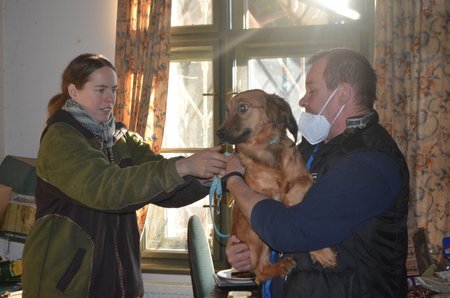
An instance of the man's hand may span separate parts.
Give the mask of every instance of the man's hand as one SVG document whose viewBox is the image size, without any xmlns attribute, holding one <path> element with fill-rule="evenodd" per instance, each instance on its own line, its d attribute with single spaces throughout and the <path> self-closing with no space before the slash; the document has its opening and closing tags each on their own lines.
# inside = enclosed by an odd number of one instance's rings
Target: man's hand
<svg viewBox="0 0 450 298">
<path fill-rule="evenodd" d="M 228 261 L 231 265 L 233 267 L 239 271 L 251 271 L 253 270 L 250 257 L 250 251 L 248 245 L 240 241 L 235 235 L 231 235 L 227 242 L 226 247 L 226 254 Z"/>
</svg>

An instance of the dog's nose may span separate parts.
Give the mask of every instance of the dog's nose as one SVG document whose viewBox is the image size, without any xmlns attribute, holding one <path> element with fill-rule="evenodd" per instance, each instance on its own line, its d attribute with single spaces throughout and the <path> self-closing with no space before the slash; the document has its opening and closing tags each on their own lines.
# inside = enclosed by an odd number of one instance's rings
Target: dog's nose
<svg viewBox="0 0 450 298">
<path fill-rule="evenodd" d="M 222 142 L 223 141 L 226 135 L 226 129 L 224 128 L 220 128 L 216 131 L 216 134 L 219 138 Z"/>
</svg>

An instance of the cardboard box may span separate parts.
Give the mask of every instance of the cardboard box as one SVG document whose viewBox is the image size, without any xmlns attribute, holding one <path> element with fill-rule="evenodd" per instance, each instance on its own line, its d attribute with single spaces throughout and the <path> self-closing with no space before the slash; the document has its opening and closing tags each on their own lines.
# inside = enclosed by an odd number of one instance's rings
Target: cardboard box
<svg viewBox="0 0 450 298">
<path fill-rule="evenodd" d="M 4 218 L 4 217 L 10 198 L 12 190 L 13 189 L 9 186 L 5 186 L 7 185 L 0 184 L 0 227 L 2 223 Z"/>
<path fill-rule="evenodd" d="M 9 201 L 0 230 L 0 237 L 5 238 L 11 241 L 21 242 L 24 243 L 27 236 L 35 219 L 36 209 L 35 200 L 34 196 L 30 196 L 14 193 L 16 192 L 11 192 L 10 200 Z"/>
<path fill-rule="evenodd" d="M 9 241 L 20 242 L 24 242 L 27 234 L 29 233 L 31 226 L 34 221 L 36 210 L 34 194 L 37 179 L 35 166 L 36 162 L 36 158 L 31 158 L 7 155 L 0 164 L 0 237 L 7 239 Z"/>
</svg>

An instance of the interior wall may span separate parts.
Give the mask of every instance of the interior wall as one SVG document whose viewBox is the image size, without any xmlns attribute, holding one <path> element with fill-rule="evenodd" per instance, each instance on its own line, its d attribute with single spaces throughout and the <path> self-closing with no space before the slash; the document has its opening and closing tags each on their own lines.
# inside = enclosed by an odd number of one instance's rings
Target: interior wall
<svg viewBox="0 0 450 298">
<path fill-rule="evenodd" d="M 49 99 L 54 95 L 59 92 L 60 80 L 62 73 L 67 64 L 76 56 L 85 52 L 94 52 L 103 54 L 113 61 L 115 48 L 115 32 L 117 8 L 117 0 L 22 0 L 6 1 L 0 0 L 3 14 L 2 28 L 1 32 L 3 44 L 0 44 L 0 56 L 3 60 L 0 77 L 0 124 L 0 159 L 9 154 L 30 157 L 36 157 L 38 149 L 40 135 L 46 120 L 46 106 Z"/>
<path fill-rule="evenodd" d="M 5 145 L 4 142 L 4 134 L 5 130 L 4 129 L 5 125 L 4 116 L 4 90 L 3 85 L 4 87 L 4 59 L 3 50 L 4 46 L 3 42 L 4 20 L 4 1 L 0 0 L 0 158 L 3 158 Z"/>
<path fill-rule="evenodd" d="M 76 56 L 85 52 L 94 52 L 101 53 L 113 60 L 115 48 L 115 32 L 117 9 L 117 0 L 6 0 L 0 0 L 0 162 L 7 155 L 15 155 L 29 157 L 37 157 L 39 139 L 46 120 L 46 106 L 49 99 L 54 95 L 59 92 L 60 80 L 62 73 L 67 64 Z M 20 258 L 23 248 L 23 244 L 0 239 L 0 254 L 12 258 Z"/>
<path fill-rule="evenodd" d="M 29 157 L 36 157 L 40 135 L 46 121 L 46 107 L 49 99 L 58 92 L 62 73 L 67 64 L 76 56 L 85 52 L 94 52 L 103 54 L 114 62 L 116 17 L 117 13 L 117 0 L 0 0 L 0 161 L 8 154 Z M 0 239 L 0 254 L 13 259 L 20 258 L 24 245 Z M 145 279 L 154 279 L 152 274 L 144 274 Z M 175 276 L 166 276 L 164 280 L 172 280 Z"/>
</svg>

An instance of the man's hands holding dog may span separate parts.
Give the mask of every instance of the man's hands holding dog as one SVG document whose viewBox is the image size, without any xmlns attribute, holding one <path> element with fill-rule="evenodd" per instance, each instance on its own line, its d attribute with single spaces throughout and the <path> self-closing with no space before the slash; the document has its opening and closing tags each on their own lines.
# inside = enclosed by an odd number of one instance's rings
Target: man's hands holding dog
<svg viewBox="0 0 450 298">
<path fill-rule="evenodd" d="M 251 271 L 255 268 L 252 268 L 250 256 L 250 251 L 248 245 L 240 241 L 235 235 L 231 235 L 227 242 L 226 247 L 226 253 L 227 259 L 232 267 L 233 267 L 239 271 Z"/>
<path fill-rule="evenodd" d="M 267 198 L 261 194 L 256 192 L 248 186 L 246 182 L 240 177 L 236 175 L 228 178 L 226 187 L 229 192 L 233 197 L 235 203 L 241 211 L 244 216 L 249 220 L 253 206 L 261 200 Z M 238 156 L 234 153 L 227 157 L 227 162 L 226 166 L 225 175 L 234 172 L 245 173 L 245 169 L 242 164 Z"/>
<path fill-rule="evenodd" d="M 226 167 L 224 175 L 226 175 L 235 172 L 241 173 L 243 176 L 245 172 L 245 169 L 241 163 L 238 157 L 235 153 L 233 153 L 227 157 L 227 160 Z M 228 178 L 231 179 L 232 177 Z"/>
</svg>

